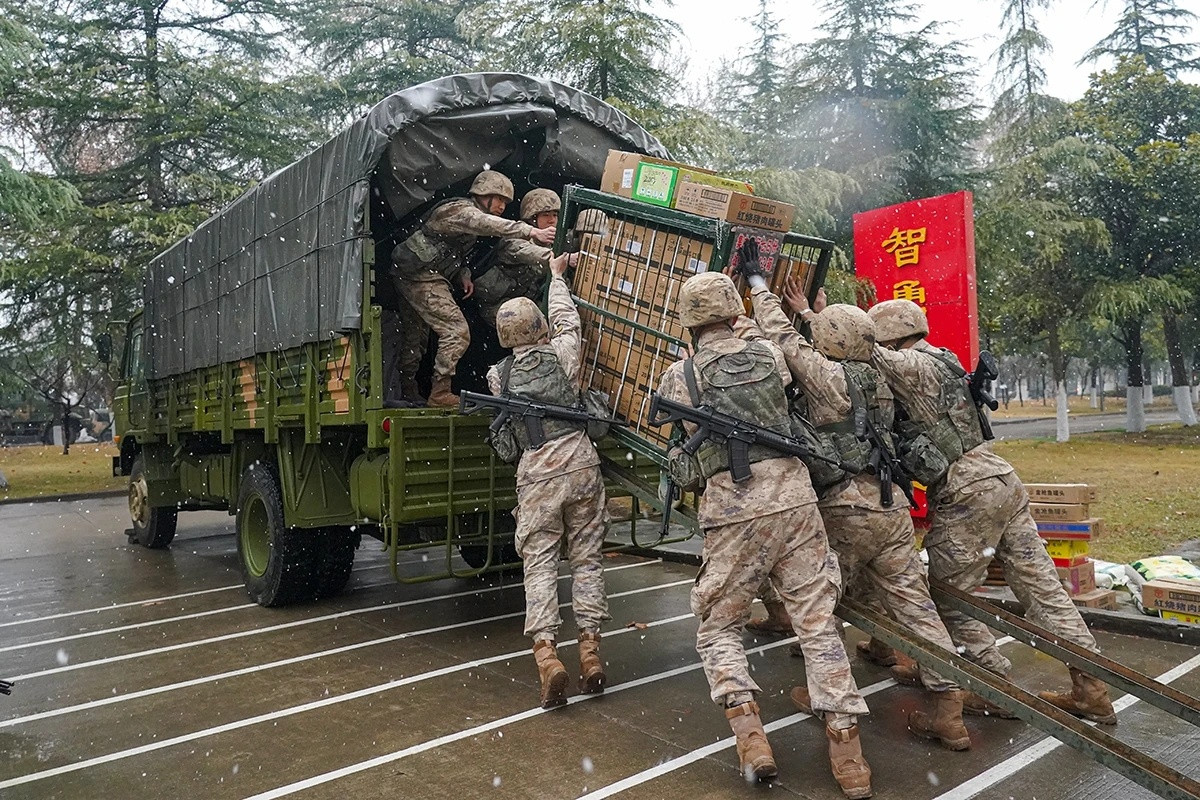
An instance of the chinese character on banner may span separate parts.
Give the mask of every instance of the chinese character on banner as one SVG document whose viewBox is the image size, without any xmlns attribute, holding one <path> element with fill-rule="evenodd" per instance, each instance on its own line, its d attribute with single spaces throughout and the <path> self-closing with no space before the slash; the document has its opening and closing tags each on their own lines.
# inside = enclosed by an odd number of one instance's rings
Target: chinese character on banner
<svg viewBox="0 0 1200 800">
<path fill-rule="evenodd" d="M 919 264 L 920 252 L 919 245 L 926 242 L 927 234 L 927 227 L 902 230 L 898 227 L 894 227 L 891 233 L 881 244 L 885 251 L 894 255 L 896 268 L 911 265 Z"/>
<path fill-rule="evenodd" d="M 897 282 L 893 286 L 893 299 L 909 300 L 919 305 L 925 311 L 926 299 L 926 289 L 921 285 L 919 281 L 910 279 Z"/>
</svg>

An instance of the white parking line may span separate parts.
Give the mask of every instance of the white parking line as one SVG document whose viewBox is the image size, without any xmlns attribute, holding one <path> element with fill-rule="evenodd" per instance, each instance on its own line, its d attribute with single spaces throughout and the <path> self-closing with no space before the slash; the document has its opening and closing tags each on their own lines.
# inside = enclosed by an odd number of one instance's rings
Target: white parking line
<svg viewBox="0 0 1200 800">
<path fill-rule="evenodd" d="M 522 587 L 519 582 L 505 585 L 475 589 L 467 591 L 349 610 L 296 621 L 242 631 L 145 650 L 46 669 L 6 678 L 12 681 L 22 681 L 114 663 L 232 640 L 357 615 L 425 604 L 445 600 L 478 595 Z M 604 571 L 609 572 L 661 563 L 660 559 L 608 568 Z"/>
<path fill-rule="evenodd" d="M 354 764 L 246 798 L 246 800 L 272 800 L 386 764 L 451 743 L 465 739 L 548 712 L 548 710 L 538 707 L 483 724 L 411 746 L 407 748 Z M 574 704 L 612 695 L 623 691 L 702 669 L 702 663 L 693 664 L 658 673 L 607 688 L 603 694 L 574 696 L 568 699 L 568 704 Z M 745 651 L 748 656 L 791 644 L 792 638 L 787 639 Z"/>
<path fill-rule="evenodd" d="M 486 623 L 523 616 L 525 611 L 510 613 L 407 632 L 257 665 L 119 695 L 0 721 L 0 729 L 14 727 L 21 724 L 93 709 L 249 674 L 401 640 Z M 680 584 L 672 583 L 609 595 L 610 599 Z M 560 608 L 570 607 L 571 603 L 561 603 Z M 631 565 L 612 569 L 627 568 Z"/>
<path fill-rule="evenodd" d="M 601 800 L 615 795 L 663 776 L 736 745 L 736 737 L 729 737 L 699 748 L 581 796 L 576 800 Z M 769 733 L 788 727 L 800 721 L 810 718 L 809 714 L 797 713 L 768 724 L 763 727 Z M 868 696 L 896 685 L 895 680 L 887 679 L 860 690 L 863 696 Z M 995 642 L 999 646 L 1015 641 L 1013 637 L 1003 637 Z"/>
<path fill-rule="evenodd" d="M 0 628 L 23 625 L 33 623 L 124 608 L 149 605 L 185 598 L 243 588 L 244 584 L 239 584 L 232 585 L 140 600 L 74 611 L 65 612 L 0 623 Z"/>
<path fill-rule="evenodd" d="M 342 703 L 482 665 L 526 655 L 530 651 L 524 649 L 510 653 L 454 665 L 343 694 L 267 713 L 94 758 L 33 773 L 0 782 L 0 789 L 26 784 L 151 752 L 184 743 L 329 706 Z M 610 599 L 639 594 L 694 583 L 693 578 L 609 595 Z M 657 621 L 656 625 L 687 619 L 693 616 L 689 613 Z M 607 637 L 640 631 L 640 628 L 625 628 L 606 633 Z M 636 682 L 619 685 L 608 693 L 641 684 Z M 698 663 L 683 670 L 700 668 Z M 562 644 L 572 644 L 578 640 L 571 640 Z M 786 640 L 771 646 L 787 644 Z"/>
<path fill-rule="evenodd" d="M 933 800 L 968 800 L 1022 770 L 1064 744 L 1057 739 L 1048 737 L 1014 755 L 949 791 L 938 796 Z M 1161 674 L 1156 680 L 1165 684 L 1169 684 L 1200 666 L 1200 654 Z M 1114 711 L 1119 712 L 1139 702 L 1139 698 L 1132 695 L 1125 695 L 1113 703 Z"/>
</svg>

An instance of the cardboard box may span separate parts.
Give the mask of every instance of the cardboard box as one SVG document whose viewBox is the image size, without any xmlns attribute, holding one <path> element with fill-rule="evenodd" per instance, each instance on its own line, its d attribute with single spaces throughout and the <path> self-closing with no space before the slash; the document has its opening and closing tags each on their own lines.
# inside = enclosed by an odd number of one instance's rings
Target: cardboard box
<svg viewBox="0 0 1200 800">
<path fill-rule="evenodd" d="M 1071 598 L 1075 605 L 1090 608 L 1113 610 L 1117 609 L 1116 595 L 1116 591 L 1105 589 L 1095 589 L 1086 593 L 1074 596 Z"/>
<path fill-rule="evenodd" d="M 1102 520 L 1098 518 L 1091 518 L 1074 522 L 1041 520 L 1036 522 L 1039 535 L 1045 539 L 1072 539 L 1086 541 L 1100 537 L 1102 530 Z"/>
<path fill-rule="evenodd" d="M 1060 581 L 1069 594 L 1074 595 L 1086 593 L 1096 589 L 1095 574 L 1095 567 L 1092 561 L 1088 560 L 1083 563 L 1069 567 L 1055 567 Z"/>
<path fill-rule="evenodd" d="M 721 176 L 710 170 L 685 164 L 624 151 L 609 150 L 600 184 L 600 190 L 609 193 L 632 199 L 639 166 L 643 163 L 668 167 L 676 170 L 676 187 L 687 183 L 694 185 L 707 185 L 752 194 L 754 188 L 746 182 Z"/>
<path fill-rule="evenodd" d="M 1084 503 L 1095 502 L 1097 498 L 1095 488 L 1086 484 L 1024 484 L 1032 501 L 1044 503 Z"/>
<path fill-rule="evenodd" d="M 1080 556 L 1086 556 L 1090 549 L 1090 543 L 1084 540 L 1064 539 L 1044 539 L 1043 543 L 1052 559 L 1072 560 Z M 1069 566 L 1079 562 L 1073 561 Z"/>
<path fill-rule="evenodd" d="M 1142 603 L 1145 608 L 1188 614 L 1200 614 L 1200 582 L 1166 578 L 1149 581 L 1142 586 Z"/>
<path fill-rule="evenodd" d="M 1060 521 L 1083 521 L 1089 519 L 1089 506 L 1085 503 L 1049 503 L 1031 502 L 1029 507 L 1031 514 L 1035 520 Z"/>
<path fill-rule="evenodd" d="M 674 198 L 675 188 L 678 181 L 680 171 L 678 167 L 641 160 L 636 169 L 631 194 L 631 199 L 663 207 L 670 207 Z"/>
<path fill-rule="evenodd" d="M 706 217 L 725 220 L 741 225 L 783 232 L 789 231 L 795 214 L 795 207 L 788 204 L 722 188 L 692 183 L 682 183 L 677 187 L 675 209 Z"/>
<path fill-rule="evenodd" d="M 1200 614 L 1190 614 L 1168 611 L 1160 611 L 1160 615 L 1162 619 L 1172 621 L 1195 625 L 1200 625 Z"/>
</svg>

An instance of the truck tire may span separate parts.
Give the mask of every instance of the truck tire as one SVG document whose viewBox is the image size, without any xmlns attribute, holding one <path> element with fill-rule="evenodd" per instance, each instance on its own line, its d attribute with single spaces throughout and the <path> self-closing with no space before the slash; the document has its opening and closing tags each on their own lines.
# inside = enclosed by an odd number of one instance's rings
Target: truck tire
<svg viewBox="0 0 1200 800">
<path fill-rule="evenodd" d="M 178 510 L 174 507 L 150 507 L 147 483 L 144 471 L 144 457 L 139 453 L 135 458 L 130 473 L 128 495 L 128 499 L 132 528 L 129 534 L 129 541 L 151 549 L 166 549 L 176 534 Z"/>
<path fill-rule="evenodd" d="M 252 600 L 265 607 L 273 607 L 311 600 L 316 597 L 317 579 L 317 551 L 314 531 L 285 528 L 279 481 L 274 468 L 262 462 L 256 462 L 248 466 L 241 479 L 236 519 L 238 556 L 247 591 Z"/>
<path fill-rule="evenodd" d="M 362 536 L 347 526 L 334 526 L 317 531 L 318 555 L 316 597 L 320 599 L 336 596 L 343 590 L 351 574 L 356 551 Z"/>
</svg>

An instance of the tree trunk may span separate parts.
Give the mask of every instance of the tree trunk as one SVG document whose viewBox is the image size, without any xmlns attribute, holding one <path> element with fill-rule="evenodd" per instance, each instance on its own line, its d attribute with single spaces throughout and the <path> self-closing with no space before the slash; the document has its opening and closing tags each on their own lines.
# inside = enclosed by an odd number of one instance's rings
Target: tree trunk
<svg viewBox="0 0 1200 800">
<path fill-rule="evenodd" d="M 1126 431 L 1130 433 L 1143 433 L 1146 428 L 1144 408 L 1144 394 L 1142 326 L 1142 320 L 1139 318 L 1121 323 L 1124 339 L 1127 373 L 1127 396 Z"/>
<path fill-rule="evenodd" d="M 145 64 L 144 87 L 148 109 L 144 119 L 148 145 L 146 156 L 146 191 L 152 210 L 161 211 L 167 207 L 163 156 L 161 144 L 163 133 L 162 97 L 159 70 L 159 41 L 158 34 L 160 3 L 144 0 L 142 8 Z"/>
<path fill-rule="evenodd" d="M 1099 368 L 1097 363 L 1093 361 L 1090 366 L 1090 408 L 1095 409 L 1099 409 L 1098 386 L 1098 378 Z"/>
<path fill-rule="evenodd" d="M 63 456 L 69 455 L 70 439 L 70 406 L 64 403 L 62 406 L 62 415 L 61 419 L 63 440 Z"/>
<path fill-rule="evenodd" d="M 1048 349 L 1056 397 L 1056 442 L 1065 442 L 1070 440 L 1067 390 L 1066 389 L 1067 358 L 1063 355 L 1059 330 L 1057 324 L 1052 324 L 1049 333 Z"/>
<path fill-rule="evenodd" d="M 1181 423 L 1185 426 L 1193 426 L 1197 424 L 1196 412 L 1192 402 L 1190 382 L 1179 325 L 1178 315 L 1170 312 L 1162 312 L 1164 336 L 1170 369 L 1173 397 Z"/>
</svg>

